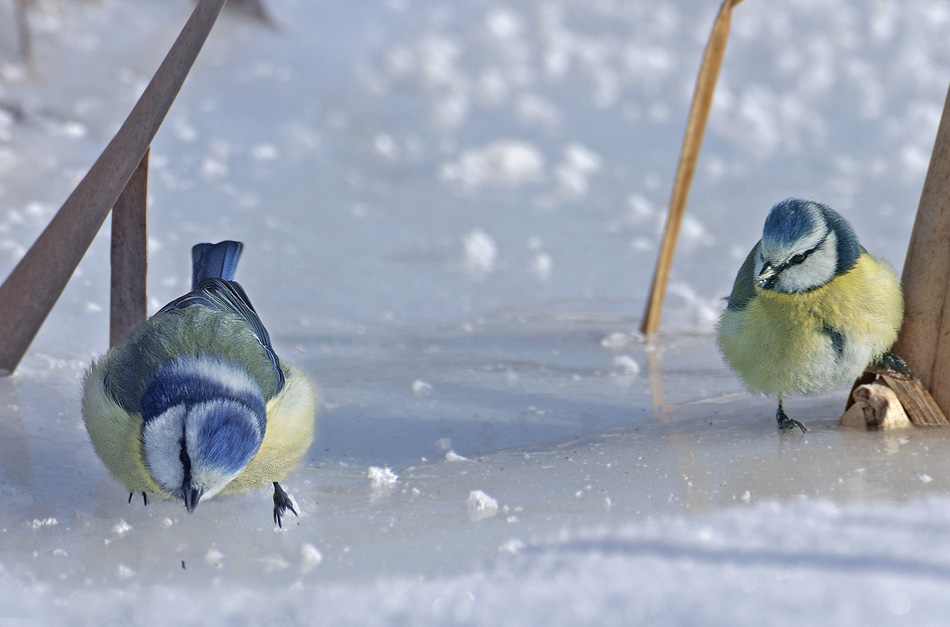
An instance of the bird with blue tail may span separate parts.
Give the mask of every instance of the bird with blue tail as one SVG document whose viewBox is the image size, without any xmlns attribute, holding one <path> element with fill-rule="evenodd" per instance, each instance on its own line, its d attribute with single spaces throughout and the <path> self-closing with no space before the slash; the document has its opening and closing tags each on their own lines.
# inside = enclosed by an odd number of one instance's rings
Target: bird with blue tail
<svg viewBox="0 0 950 627">
<path fill-rule="evenodd" d="M 776 204 L 766 218 L 761 239 L 752 249 L 740 269 L 718 326 L 718 345 L 725 360 L 750 389 L 777 399 L 776 419 L 780 430 L 806 429 L 800 421 L 789 418 L 783 407 L 783 397 L 790 394 L 815 395 L 855 380 L 870 365 L 877 362 L 892 370 L 907 373 L 905 362 L 889 351 L 896 340 L 903 318 L 903 300 L 899 280 L 890 266 L 867 253 L 848 221 L 824 204 L 791 198 Z"/>
<path fill-rule="evenodd" d="M 166 305 L 148 320 L 123 345 L 115 347 L 91 364 L 84 377 L 82 407 L 84 421 L 95 451 L 116 479 L 123 483 L 132 495 L 141 492 L 146 503 L 148 493 L 183 502 L 189 514 L 201 503 L 217 495 L 238 492 L 273 484 L 274 522 L 280 526 L 287 509 L 296 515 L 292 500 L 279 483 L 305 456 L 314 437 L 317 397 L 313 387 L 304 373 L 275 354 L 269 335 L 242 287 L 234 279 L 243 244 L 226 240 L 217 244 L 197 244 L 193 249 L 192 291 Z"/>
</svg>

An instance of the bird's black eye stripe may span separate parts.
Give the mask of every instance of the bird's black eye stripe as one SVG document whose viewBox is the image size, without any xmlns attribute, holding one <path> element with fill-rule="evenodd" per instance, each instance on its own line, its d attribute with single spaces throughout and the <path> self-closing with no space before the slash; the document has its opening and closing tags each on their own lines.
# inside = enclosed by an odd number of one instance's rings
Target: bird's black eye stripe
<svg viewBox="0 0 950 627">
<path fill-rule="evenodd" d="M 827 232 L 824 237 L 812 248 L 806 251 L 794 255 L 785 263 L 780 266 L 777 270 L 778 273 L 792 266 L 799 265 L 805 261 L 808 257 L 824 244 L 828 236 Z"/>
</svg>

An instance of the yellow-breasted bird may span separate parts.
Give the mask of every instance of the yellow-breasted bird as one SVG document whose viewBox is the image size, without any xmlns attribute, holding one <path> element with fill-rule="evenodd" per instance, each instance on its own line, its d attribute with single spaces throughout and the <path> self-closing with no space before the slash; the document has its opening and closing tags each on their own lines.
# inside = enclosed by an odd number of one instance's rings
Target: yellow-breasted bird
<svg viewBox="0 0 950 627">
<path fill-rule="evenodd" d="M 275 354 L 268 334 L 242 287 L 233 280 L 243 245 L 233 240 L 214 244 L 197 244 L 193 249 L 192 291 L 166 305 L 146 322 L 124 343 L 93 362 L 85 375 L 82 405 L 84 421 L 96 452 L 114 476 L 133 493 L 150 493 L 183 502 L 189 513 L 201 502 L 214 496 L 274 484 L 274 520 L 279 526 L 286 509 L 296 514 L 291 500 L 279 483 L 305 455 L 314 437 L 317 401 L 314 388 L 302 372 Z"/>
<path fill-rule="evenodd" d="M 776 418 L 780 430 L 798 427 L 804 432 L 802 423 L 787 416 L 782 405 L 783 396 L 790 394 L 816 394 L 855 380 L 869 364 L 879 360 L 892 369 L 907 371 L 901 359 L 889 352 L 898 335 L 903 316 L 903 299 L 898 279 L 890 266 L 870 255 L 860 244 L 850 224 L 836 212 L 823 204 L 791 198 L 774 205 L 766 219 L 762 237 L 741 266 L 718 327 L 718 345 L 725 360 L 752 390 L 778 399 Z"/>
</svg>

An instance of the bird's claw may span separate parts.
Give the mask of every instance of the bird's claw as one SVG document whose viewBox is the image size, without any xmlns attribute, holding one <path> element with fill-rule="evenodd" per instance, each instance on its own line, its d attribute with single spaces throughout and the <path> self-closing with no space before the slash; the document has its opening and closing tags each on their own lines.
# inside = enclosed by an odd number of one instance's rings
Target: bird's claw
<svg viewBox="0 0 950 627">
<path fill-rule="evenodd" d="M 277 482 L 273 482 L 274 488 L 274 494 L 273 498 L 274 504 L 273 514 L 275 523 L 282 529 L 282 517 L 288 509 L 296 516 L 299 516 L 295 509 L 289 496 Z"/>
<path fill-rule="evenodd" d="M 881 357 L 880 362 L 886 369 L 899 374 L 906 375 L 910 374 L 909 368 L 904 360 L 899 356 L 890 352 L 885 352 Z"/>
<path fill-rule="evenodd" d="M 806 433 L 807 429 L 800 421 L 786 417 L 783 419 L 778 419 L 778 426 L 780 430 L 784 431 L 792 429 L 797 428 L 801 429 L 802 433 Z"/>
<path fill-rule="evenodd" d="M 789 418 L 780 405 L 776 412 L 776 418 L 779 430 L 785 431 L 796 428 L 801 429 L 801 433 L 805 433 L 807 431 L 806 427 L 800 421 Z"/>
</svg>

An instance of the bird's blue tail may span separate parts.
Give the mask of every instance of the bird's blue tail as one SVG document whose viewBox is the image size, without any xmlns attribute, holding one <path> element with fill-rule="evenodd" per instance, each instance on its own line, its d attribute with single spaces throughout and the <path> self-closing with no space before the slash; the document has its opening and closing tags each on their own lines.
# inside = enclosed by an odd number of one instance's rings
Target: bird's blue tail
<svg viewBox="0 0 950 627">
<path fill-rule="evenodd" d="M 218 278 L 228 281 L 233 281 L 243 247 L 243 243 L 236 241 L 227 240 L 216 244 L 202 243 L 195 245 L 192 250 L 193 268 L 192 290 L 197 289 L 198 284 L 203 280 L 209 278 Z"/>
</svg>

